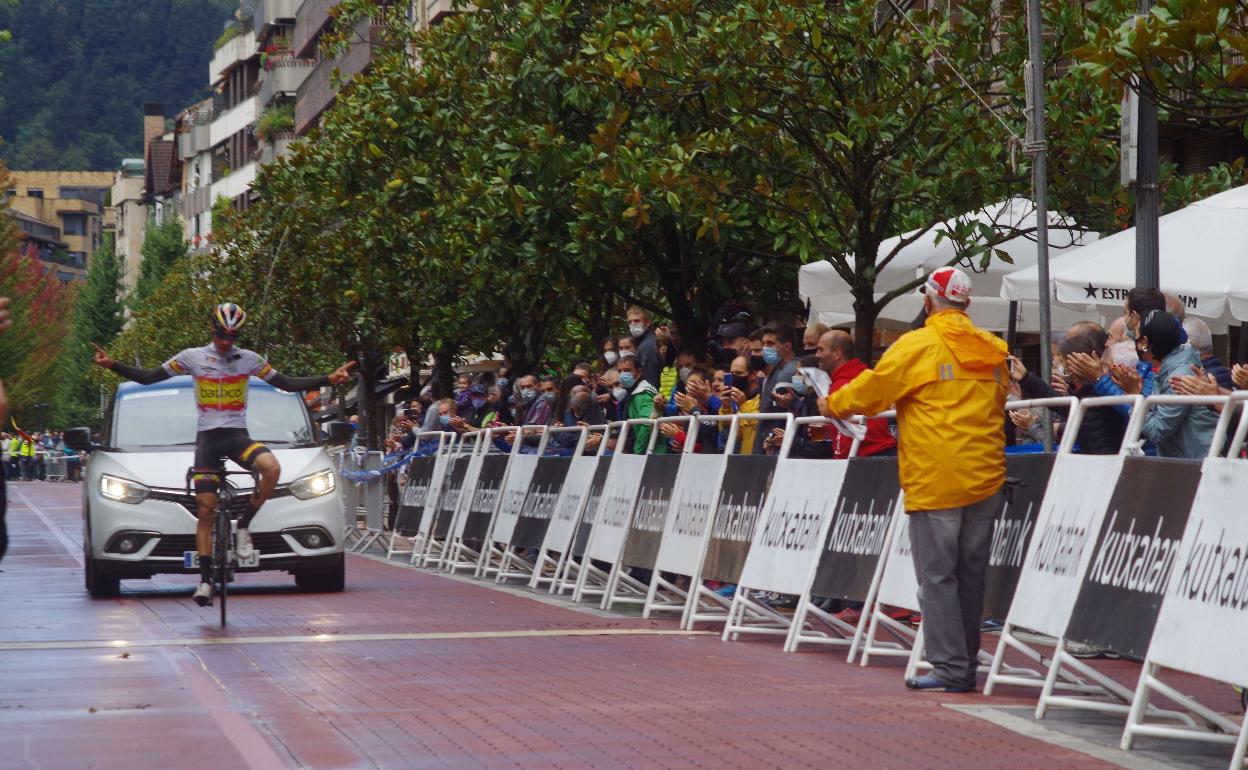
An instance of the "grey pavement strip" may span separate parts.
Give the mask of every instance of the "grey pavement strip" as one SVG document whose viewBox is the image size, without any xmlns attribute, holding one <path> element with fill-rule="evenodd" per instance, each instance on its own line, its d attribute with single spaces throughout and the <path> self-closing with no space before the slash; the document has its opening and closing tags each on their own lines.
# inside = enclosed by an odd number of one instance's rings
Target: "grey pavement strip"
<svg viewBox="0 0 1248 770">
<path fill-rule="evenodd" d="M 1181 765 L 1159 760 L 1137 751 L 1124 751 L 1115 747 L 1122 729 L 1112 735 L 1113 747 L 1089 740 L 1059 729 L 1057 723 L 1051 721 L 1047 723 L 1013 713 L 1019 710 L 983 705 L 959 705 L 944 703 L 943 707 L 972 716 L 1033 739 L 1066 748 L 1129 770 L 1173 770 L 1178 767 L 1194 767 L 1185 763 Z M 1180 750 L 1188 743 L 1170 744 Z M 1026 707 L 1028 713 L 1035 711 L 1030 707 Z"/>
<path fill-rule="evenodd" d="M 187 647 L 237 645 L 387 641 L 426 641 L 537 638 L 594 637 L 609 636 L 678 636 L 687 637 L 719 635 L 708 631 L 682 631 L 674 629 L 629 629 L 608 628 L 604 629 L 562 629 L 405 633 L 289 635 L 281 636 L 178 638 L 166 639 L 38 641 L 22 642 L 0 642 L 0 651 L 109 648 L 120 649 L 163 647 Z"/>
<path fill-rule="evenodd" d="M 628 605 L 621 611 L 606 611 L 594 606 L 574 602 L 569 599 L 549 594 L 542 590 L 531 589 L 526 586 L 510 585 L 496 583 L 492 580 L 483 580 L 465 575 L 454 574 L 415 566 L 407 562 L 399 562 L 388 560 L 382 555 L 370 553 L 354 553 L 358 556 L 380 563 L 483 588 L 487 588 L 507 594 L 540 602 L 548 605 L 579 612 L 596 617 L 617 620 L 622 616 L 628 616 Z"/>
</svg>

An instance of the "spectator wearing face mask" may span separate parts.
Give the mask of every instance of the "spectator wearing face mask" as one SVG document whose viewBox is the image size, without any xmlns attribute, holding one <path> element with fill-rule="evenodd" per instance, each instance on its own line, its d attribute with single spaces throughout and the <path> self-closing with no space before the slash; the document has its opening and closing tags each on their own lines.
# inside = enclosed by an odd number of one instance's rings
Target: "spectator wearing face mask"
<svg viewBox="0 0 1248 770">
<path fill-rule="evenodd" d="M 817 400 L 807 397 L 814 393 L 808 381 L 798 369 L 789 382 L 777 382 L 772 391 L 774 410 L 788 412 L 795 418 L 819 415 Z M 832 449 L 831 434 L 825 426 L 799 426 L 789 456 L 811 459 L 831 458 Z M 768 454 L 776 454 L 781 448 L 787 431 L 784 427 L 764 426 L 763 450 Z M 812 355 L 798 364 L 813 366 L 818 362 Z"/>
<path fill-rule="evenodd" d="M 716 332 L 717 339 L 712 340 L 711 350 L 715 364 L 727 368 L 731 366 L 731 360 L 740 355 L 749 356 L 750 342 L 750 328 L 745 322 L 733 321 L 721 325 Z"/>
<path fill-rule="evenodd" d="M 805 328 L 802 339 L 803 345 L 803 355 L 816 355 L 819 341 L 823 335 L 829 331 L 829 327 L 825 324 L 818 322 Z"/>
<path fill-rule="evenodd" d="M 720 413 L 728 415 L 735 414 L 754 414 L 758 412 L 759 398 L 757 384 L 757 373 L 750 370 L 749 355 L 740 355 L 732 360 L 730 369 L 725 378 Z M 752 420 L 743 420 L 738 423 L 738 454 L 753 454 L 760 423 Z"/>
<path fill-rule="evenodd" d="M 637 349 L 636 342 L 631 336 L 624 336 L 617 339 L 616 344 L 619 352 L 617 362 L 626 358 L 636 358 L 637 354 Z"/>
<path fill-rule="evenodd" d="M 653 411 L 653 402 L 657 392 L 654 386 L 641 376 L 636 358 L 626 358 L 621 360 L 618 366 L 619 384 L 616 395 L 624 395 L 624 416 L 628 419 L 649 419 Z M 635 454 L 644 454 L 648 447 L 652 427 L 644 425 L 630 427 L 630 433 L 633 437 L 632 450 Z"/>
<path fill-rule="evenodd" d="M 538 383 L 534 402 L 526 413 L 523 425 L 549 425 L 554 422 L 556 414 L 555 407 L 559 393 L 559 382 L 557 378 L 548 375 L 542 377 Z"/>
<path fill-rule="evenodd" d="M 651 328 L 652 319 L 649 311 L 635 305 L 628 308 L 626 314 L 630 338 L 634 341 L 638 360 L 638 375 L 657 389 L 660 382 L 662 364 L 654 332 Z"/>
<path fill-rule="evenodd" d="M 604 372 L 612 368 L 618 363 L 619 357 L 617 340 L 614 336 L 607 337 L 600 341 L 600 354 L 598 358 L 598 363 L 600 370 Z"/>
<path fill-rule="evenodd" d="M 619 383 L 619 370 L 613 367 L 604 372 L 600 379 L 599 385 L 596 393 L 596 401 L 609 422 L 613 422 L 625 419 L 625 406 L 627 401 L 628 393 Z"/>
<path fill-rule="evenodd" d="M 794 356 L 795 333 L 791 327 L 777 324 L 770 324 L 762 328 L 762 359 L 767 368 L 761 389 L 759 411 L 763 414 L 784 411 L 773 402 L 773 391 L 779 383 L 789 384 L 790 390 L 792 378 L 797 368 Z M 756 437 L 755 451 L 760 454 L 763 450 L 762 443 L 768 433 L 760 432 Z"/>
<path fill-rule="evenodd" d="M 1198 459 L 1205 457 L 1212 442 L 1217 420 L 1216 412 L 1203 406 L 1182 404 L 1165 404 L 1150 407 L 1141 431 L 1142 438 L 1154 444 L 1159 456 Z M 1186 377 L 1199 368 L 1200 359 L 1194 348 L 1182 342 L 1184 335 L 1180 320 L 1163 310 L 1152 310 L 1141 320 L 1136 349 L 1149 353 L 1160 365 L 1155 381 L 1154 392 L 1159 395 L 1175 394 L 1172 378 Z M 1113 367 L 1113 373 L 1120 386 L 1130 394 L 1137 385 L 1133 371 L 1123 367 Z"/>
<path fill-rule="evenodd" d="M 674 416 L 679 412 L 675 399 L 677 393 L 684 391 L 686 382 L 694 367 L 698 362 L 695 356 L 689 351 L 680 351 L 675 358 L 674 365 L 675 379 L 668 388 L 661 388 L 656 399 L 656 412 L 655 417 L 668 416 Z M 661 406 L 662 412 L 658 413 Z"/>
<path fill-rule="evenodd" d="M 452 429 L 451 422 L 456 417 L 455 412 L 455 403 L 453 399 L 449 398 L 443 398 L 436 403 L 437 427 L 435 430 L 448 431 Z"/>
<path fill-rule="evenodd" d="M 1081 321 L 1072 327 L 1061 344 L 1060 353 L 1068 362 L 1072 362 L 1081 354 L 1088 355 L 1097 365 L 1087 372 L 1082 364 L 1069 363 L 1063 384 L 1057 387 L 1049 386 L 1033 373 L 1028 372 L 1020 360 L 1012 356 L 1009 360 L 1011 379 L 1019 382 L 1022 394 L 1026 399 L 1049 398 L 1072 395 L 1082 399 L 1097 396 L 1095 384 L 1101 373 L 1100 359 L 1091 354 L 1104 349 L 1108 334 L 1098 325 Z M 1084 414 L 1076 441 L 1077 452 L 1088 454 L 1116 454 L 1120 449 L 1127 422 L 1125 415 L 1113 409 L 1089 409 Z M 1054 409 L 1057 413 L 1064 414 L 1066 410 Z"/>
<path fill-rule="evenodd" d="M 536 404 L 538 395 L 538 381 L 534 375 L 529 374 L 516 379 L 514 397 L 514 408 L 513 412 L 515 424 L 528 424 L 527 419 L 529 413 Z"/>
</svg>

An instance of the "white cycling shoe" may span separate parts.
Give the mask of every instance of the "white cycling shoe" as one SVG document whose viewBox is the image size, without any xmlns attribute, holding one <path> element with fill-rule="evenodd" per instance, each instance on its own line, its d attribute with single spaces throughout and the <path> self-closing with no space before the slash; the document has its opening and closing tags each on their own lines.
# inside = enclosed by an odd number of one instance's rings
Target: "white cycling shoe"
<svg viewBox="0 0 1248 770">
<path fill-rule="evenodd" d="M 211 585 L 207 582 L 202 582 L 195 591 L 193 595 L 193 599 L 200 607 L 212 606 L 212 590 Z"/>
<path fill-rule="evenodd" d="M 241 562 L 247 562 L 252 558 L 255 552 L 251 537 L 248 529 L 241 528 L 236 531 L 236 539 L 235 552 Z"/>
</svg>

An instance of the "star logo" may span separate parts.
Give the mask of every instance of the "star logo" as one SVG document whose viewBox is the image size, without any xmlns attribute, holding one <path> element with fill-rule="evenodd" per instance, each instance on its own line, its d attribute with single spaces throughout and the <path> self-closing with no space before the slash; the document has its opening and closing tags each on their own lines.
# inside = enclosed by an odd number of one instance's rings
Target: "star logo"
<svg viewBox="0 0 1248 770">
<path fill-rule="evenodd" d="M 1087 299 L 1096 299 L 1097 288 L 1090 283 L 1087 286 L 1083 287 L 1086 294 Z"/>
</svg>

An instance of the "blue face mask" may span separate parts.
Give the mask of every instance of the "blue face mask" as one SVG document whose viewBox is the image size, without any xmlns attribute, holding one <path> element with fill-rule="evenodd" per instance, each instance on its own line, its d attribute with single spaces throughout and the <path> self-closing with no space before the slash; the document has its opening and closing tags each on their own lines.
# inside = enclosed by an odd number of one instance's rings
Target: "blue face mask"
<svg viewBox="0 0 1248 770">
<path fill-rule="evenodd" d="M 474 408 L 479 409 L 483 407 L 486 403 L 486 399 L 482 397 L 478 397 L 476 398 L 472 398 L 471 402 Z"/>
<path fill-rule="evenodd" d="M 529 388 L 521 389 L 520 396 L 522 403 L 531 403 L 536 397 L 537 393 L 535 389 Z"/>
<path fill-rule="evenodd" d="M 773 366 L 779 363 L 782 358 L 778 349 L 773 347 L 764 347 L 762 357 L 765 363 L 770 366 Z"/>
<path fill-rule="evenodd" d="M 793 390 L 799 395 L 805 396 L 809 390 L 807 382 L 801 379 L 794 379 L 791 383 Z"/>
<path fill-rule="evenodd" d="M 439 421 L 442 426 L 449 426 L 451 417 L 449 414 L 440 414 L 439 417 Z"/>
<path fill-rule="evenodd" d="M 504 389 L 507 387 L 509 380 L 504 377 L 496 379 L 497 385 L 500 389 Z"/>
<path fill-rule="evenodd" d="M 635 374 L 631 372 L 624 372 L 619 375 L 620 384 L 625 388 L 629 390 L 635 387 L 637 383 Z"/>
</svg>

